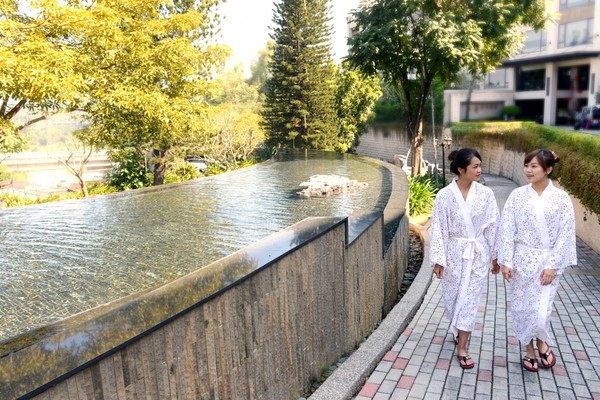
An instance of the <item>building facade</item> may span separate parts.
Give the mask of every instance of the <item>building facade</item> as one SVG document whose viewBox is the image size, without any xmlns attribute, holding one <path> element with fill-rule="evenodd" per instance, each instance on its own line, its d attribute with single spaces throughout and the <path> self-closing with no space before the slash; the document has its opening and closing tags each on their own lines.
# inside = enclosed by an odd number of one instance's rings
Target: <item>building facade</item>
<svg viewBox="0 0 600 400">
<path fill-rule="evenodd" d="M 549 23 L 545 31 L 525 30 L 526 39 L 520 54 L 503 62 L 496 71 L 486 76 L 483 82 L 454 87 L 445 91 L 445 123 L 467 120 L 467 107 L 469 120 L 502 118 L 502 108 L 506 105 L 517 105 L 520 109 L 519 118 L 533 120 L 549 125 L 571 125 L 576 112 L 580 111 L 583 106 L 596 104 L 596 93 L 600 92 L 600 0 L 554 0 L 553 5 L 560 18 L 554 23 Z"/>
</svg>

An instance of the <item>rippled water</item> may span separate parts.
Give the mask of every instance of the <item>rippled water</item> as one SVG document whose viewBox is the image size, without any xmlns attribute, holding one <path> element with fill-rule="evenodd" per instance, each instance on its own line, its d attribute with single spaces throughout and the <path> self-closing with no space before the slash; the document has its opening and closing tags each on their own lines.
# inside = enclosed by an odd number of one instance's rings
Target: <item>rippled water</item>
<svg viewBox="0 0 600 400">
<path fill-rule="evenodd" d="M 345 216 L 354 210 L 383 210 L 390 194 L 389 171 L 378 164 L 354 156 L 311 152 L 308 157 L 295 156 L 234 172 L 158 189 L 10 209 L 0 211 L 0 340 L 4 339 L 130 294 L 169 282 L 310 216 Z M 369 187 L 356 193 L 322 198 L 300 198 L 297 194 L 299 184 L 315 174 L 333 174 L 368 183 Z"/>
</svg>

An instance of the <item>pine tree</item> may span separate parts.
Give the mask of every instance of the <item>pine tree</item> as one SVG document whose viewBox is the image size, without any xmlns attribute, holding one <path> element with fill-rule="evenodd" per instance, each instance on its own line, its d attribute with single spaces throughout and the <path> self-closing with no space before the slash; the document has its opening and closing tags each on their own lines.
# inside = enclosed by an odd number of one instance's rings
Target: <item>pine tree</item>
<svg viewBox="0 0 600 400">
<path fill-rule="evenodd" d="M 338 140 L 339 128 L 336 123 L 336 98 L 335 67 L 331 57 L 330 39 L 331 33 L 329 0 L 283 0 L 276 4 L 273 20 L 275 27 L 271 37 L 275 42 L 273 57 L 269 65 L 271 75 L 266 84 L 266 96 L 263 117 L 268 145 L 301 148 L 312 148 L 326 150 L 333 150 Z"/>
</svg>

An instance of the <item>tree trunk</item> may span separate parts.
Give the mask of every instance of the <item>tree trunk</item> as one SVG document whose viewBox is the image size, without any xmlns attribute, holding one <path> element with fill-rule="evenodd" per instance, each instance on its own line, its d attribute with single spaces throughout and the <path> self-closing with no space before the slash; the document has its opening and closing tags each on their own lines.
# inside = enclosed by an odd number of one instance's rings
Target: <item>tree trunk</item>
<svg viewBox="0 0 600 400">
<path fill-rule="evenodd" d="M 422 152 L 423 148 L 423 122 L 421 118 L 416 124 L 413 131 L 414 132 L 413 139 L 411 142 L 411 148 L 413 156 L 412 161 L 412 169 L 411 176 L 419 176 L 423 175 L 422 166 L 422 162 L 423 156 Z"/>
<path fill-rule="evenodd" d="M 153 186 L 158 186 L 164 184 L 165 174 L 166 171 L 167 151 L 162 152 L 162 151 L 155 149 L 154 152 L 155 161 L 154 166 L 154 171 L 153 175 L 154 179 Z"/>
<path fill-rule="evenodd" d="M 88 192 L 87 187 L 83 178 L 82 174 L 81 174 L 76 175 L 76 176 L 79 182 L 80 188 L 84 197 L 85 198 L 89 197 L 89 193 Z"/>
<path fill-rule="evenodd" d="M 470 108 L 472 93 L 474 89 L 475 82 L 475 78 L 473 76 L 469 82 L 468 91 L 466 102 L 466 110 L 465 121 L 469 122 L 470 118 Z"/>
</svg>

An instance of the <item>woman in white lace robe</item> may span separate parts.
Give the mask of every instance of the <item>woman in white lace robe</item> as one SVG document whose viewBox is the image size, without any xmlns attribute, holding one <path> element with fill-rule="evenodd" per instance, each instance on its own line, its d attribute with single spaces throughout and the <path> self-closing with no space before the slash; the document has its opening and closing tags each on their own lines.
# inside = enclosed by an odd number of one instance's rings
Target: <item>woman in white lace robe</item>
<svg viewBox="0 0 600 400">
<path fill-rule="evenodd" d="M 549 178 L 555 165 L 559 160 L 555 153 L 547 150 L 536 150 L 526 155 L 524 162 L 524 171 L 529 184 L 515 189 L 508 198 L 502 213 L 501 236 L 498 246 L 499 258 L 503 276 L 510 282 L 512 326 L 514 334 L 527 349 L 527 354 L 523 359 L 522 365 L 525 369 L 536 372 L 539 366 L 550 368 L 556 364 L 556 358 L 550 347 L 554 344 L 550 334 L 550 321 L 553 303 L 559 284 L 559 278 L 566 267 L 577 264 L 575 222 L 573 206 L 568 194 L 554 186 Z M 538 364 L 533 343 L 535 338 L 541 363 Z"/>
<path fill-rule="evenodd" d="M 430 243 L 430 262 L 438 279 L 442 279 L 442 289 L 446 316 L 451 322 L 451 328 L 457 348 L 457 356 L 463 369 L 473 368 L 474 364 L 467 351 L 468 341 L 475 324 L 476 316 L 483 286 L 486 284 L 491 261 L 495 260 L 491 272 L 498 273 L 500 268 L 495 262 L 496 257 L 495 246 L 499 216 L 497 204 L 492 190 L 478 183 L 481 173 L 481 157 L 475 149 L 465 148 L 449 154 L 451 171 L 459 176 L 446 187 L 440 190 L 436 197 L 434 205 Z"/>
</svg>

